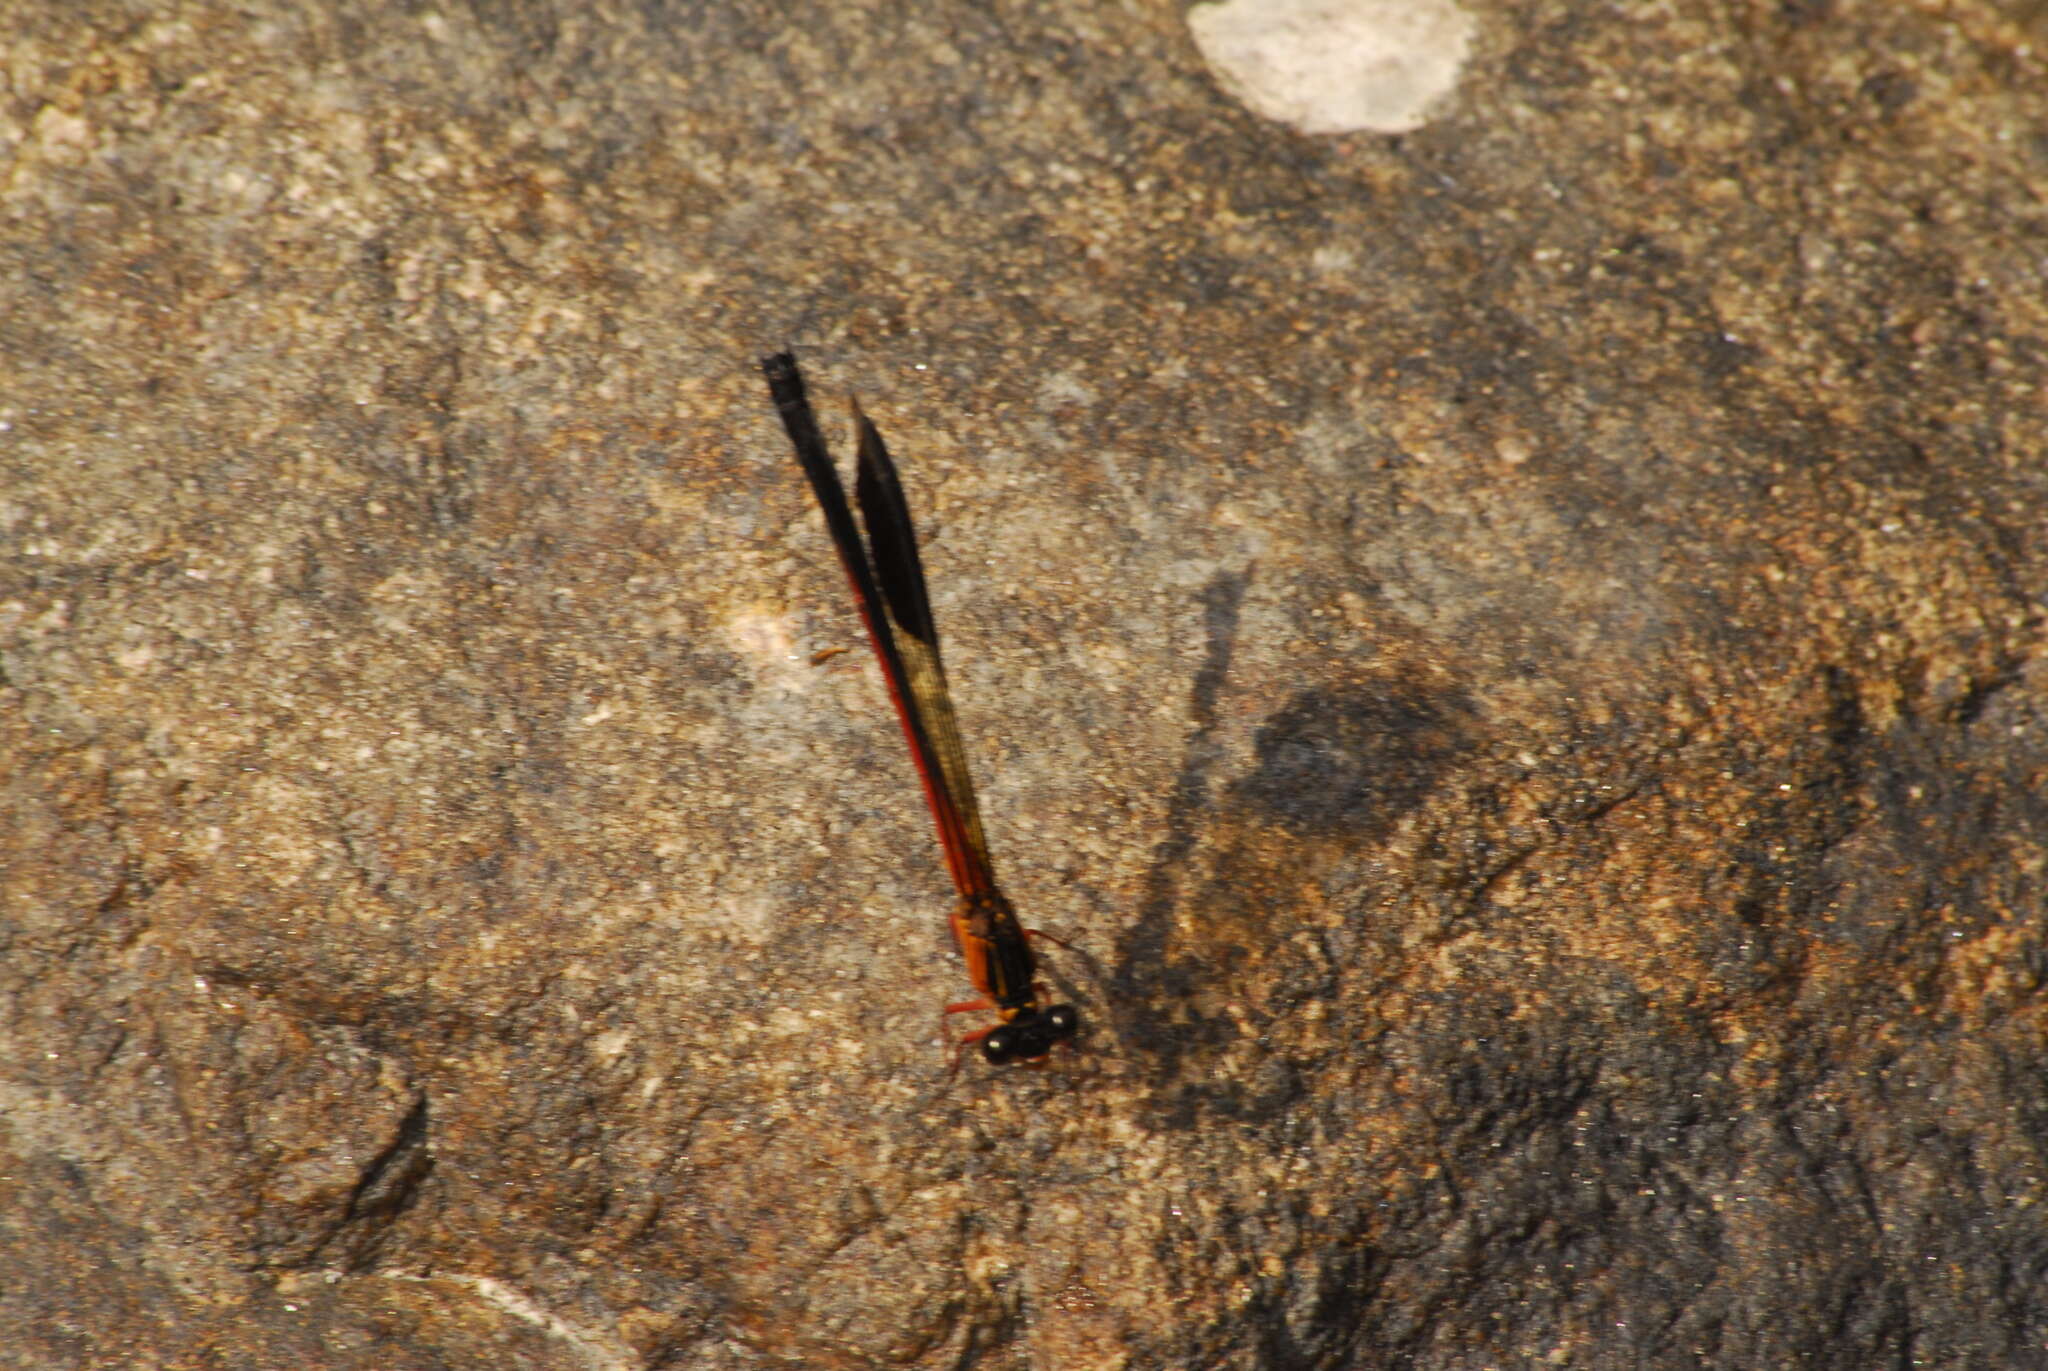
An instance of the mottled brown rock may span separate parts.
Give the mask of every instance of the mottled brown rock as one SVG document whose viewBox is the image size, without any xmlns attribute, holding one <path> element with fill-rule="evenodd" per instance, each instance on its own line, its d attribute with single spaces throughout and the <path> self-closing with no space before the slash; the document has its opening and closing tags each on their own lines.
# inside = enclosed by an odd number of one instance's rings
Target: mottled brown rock
<svg viewBox="0 0 2048 1371">
<path fill-rule="evenodd" d="M 2028 1367 L 2048 1357 L 2042 878 L 2048 859 L 2048 464 L 2043 464 L 2048 31 L 2021 6 L 1485 8 L 1460 91 L 1413 136 L 1312 139 L 1260 122 L 1207 81 L 1174 5 L 0 3 L 0 1365 L 28 1368 L 683 1367 Z M 999 867 L 1088 1025 L 1081 1048 L 1041 1071 L 947 1073 L 936 1009 L 966 991 L 943 928 L 950 896 L 893 720 L 753 363 L 791 343 L 832 415 L 856 391 L 904 463 Z"/>
</svg>

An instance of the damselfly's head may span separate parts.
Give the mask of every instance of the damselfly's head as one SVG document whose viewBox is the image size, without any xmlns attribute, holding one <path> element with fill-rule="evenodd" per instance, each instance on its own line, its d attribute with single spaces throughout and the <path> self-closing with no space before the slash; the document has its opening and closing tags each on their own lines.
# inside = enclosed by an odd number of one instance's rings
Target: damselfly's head
<svg viewBox="0 0 2048 1371">
<path fill-rule="evenodd" d="M 1072 1005 L 1056 1004 L 1042 1009 L 1036 1008 L 1027 1009 L 987 1033 L 979 1042 L 986 1061 L 997 1065 L 1020 1060 L 1034 1060 L 1044 1057 L 1055 1044 L 1073 1037 L 1080 1025 L 1079 1013 Z"/>
</svg>

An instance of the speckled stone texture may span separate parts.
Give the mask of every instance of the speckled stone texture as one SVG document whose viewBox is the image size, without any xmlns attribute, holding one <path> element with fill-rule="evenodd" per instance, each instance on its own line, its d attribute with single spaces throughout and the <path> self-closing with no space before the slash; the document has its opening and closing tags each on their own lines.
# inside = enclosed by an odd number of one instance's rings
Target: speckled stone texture
<svg viewBox="0 0 2048 1371">
<path fill-rule="evenodd" d="M 2025 5 L 1476 6 L 1471 64 L 1434 122 L 1408 136 L 1313 139 L 1261 121 L 1209 82 L 1175 5 L 1052 0 L 466 4 L 0 0 L 0 1365 L 11 1368 L 1131 1368 L 2021 1368 L 2048 1365 L 2043 865 L 2048 863 L 2047 20 Z M 947 1074 L 937 1007 L 968 992 L 943 926 L 951 896 L 893 719 L 754 361 L 795 345 L 839 444 L 855 392 L 903 463 L 999 868 L 1088 1030 L 1046 1070 Z"/>
</svg>

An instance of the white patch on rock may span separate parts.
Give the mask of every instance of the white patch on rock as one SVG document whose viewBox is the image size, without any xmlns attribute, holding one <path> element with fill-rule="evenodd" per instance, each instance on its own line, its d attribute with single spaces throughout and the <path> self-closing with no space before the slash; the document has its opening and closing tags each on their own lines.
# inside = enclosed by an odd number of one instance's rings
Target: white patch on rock
<svg viewBox="0 0 2048 1371">
<path fill-rule="evenodd" d="M 1193 6 L 1187 21 L 1195 42 L 1221 84 L 1257 113 L 1315 135 L 1363 131 L 1406 133 L 1425 122 L 1425 110 L 1453 88 L 1470 46 L 1474 23 L 1453 0 L 1225 0 Z"/>
</svg>

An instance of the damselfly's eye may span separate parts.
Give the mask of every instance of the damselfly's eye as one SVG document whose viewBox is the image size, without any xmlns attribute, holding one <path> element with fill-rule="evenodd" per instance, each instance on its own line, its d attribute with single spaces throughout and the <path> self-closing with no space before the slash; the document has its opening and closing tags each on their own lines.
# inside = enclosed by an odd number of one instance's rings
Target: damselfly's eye
<svg viewBox="0 0 2048 1371">
<path fill-rule="evenodd" d="M 1023 1046 L 1021 1035 L 1007 1027 L 993 1030 L 981 1040 L 981 1050 L 986 1060 L 993 1064 L 1004 1064 L 1015 1058 Z"/>
<path fill-rule="evenodd" d="M 1043 1020 L 1046 1026 L 1048 1041 L 1058 1041 L 1072 1036 L 1080 1026 L 1078 1011 L 1071 1005 L 1060 1004 L 1049 1007 L 1043 1014 Z"/>
</svg>

